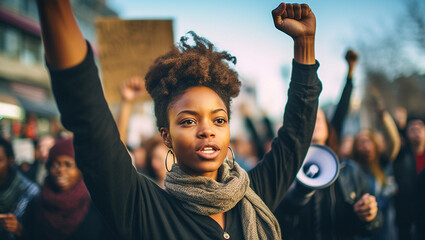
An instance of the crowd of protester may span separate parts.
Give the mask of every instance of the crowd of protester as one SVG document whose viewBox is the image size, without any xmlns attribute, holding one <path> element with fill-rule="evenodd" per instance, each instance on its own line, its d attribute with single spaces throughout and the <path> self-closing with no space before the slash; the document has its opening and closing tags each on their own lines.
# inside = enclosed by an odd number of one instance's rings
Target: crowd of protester
<svg viewBox="0 0 425 240">
<path fill-rule="evenodd" d="M 351 94 L 353 88 L 354 70 L 358 60 L 357 54 L 351 50 L 345 55 L 349 70 L 339 103 L 331 117 L 327 117 L 323 111 L 319 109 L 311 143 L 327 146 L 336 153 L 340 166 L 339 177 L 335 182 L 323 189 L 308 189 L 301 193 L 295 192 L 297 182 L 294 183 L 274 213 L 279 222 L 284 239 L 377 239 L 394 240 L 425 239 L 425 124 L 422 118 L 409 113 L 399 114 L 393 118 L 378 95 L 375 96 L 375 113 L 380 125 L 373 129 L 361 129 L 353 136 L 342 136 L 343 124 L 349 110 Z M 14 161 L 14 153 L 10 139 L 0 138 L 0 239 L 115 239 L 115 235 L 96 208 L 86 187 L 81 171 L 76 164 L 71 135 L 60 138 L 44 135 L 34 141 L 35 149 L 34 163 L 18 166 Z M 251 133 L 249 139 L 233 138 L 231 143 L 234 153 L 232 157 L 246 170 L 252 169 L 269 149 L 274 137 L 273 123 L 266 116 L 262 116 L 264 134 L 257 131 L 258 127 L 243 106 L 241 111 L 246 129 Z M 127 150 L 131 153 L 134 167 L 138 173 L 149 177 L 163 189 L 166 174 L 171 168 L 175 160 L 173 154 L 168 154 L 168 148 L 159 134 L 143 141 L 139 147 Z M 122 101 L 117 123 L 122 143 L 126 143 L 128 124 L 135 99 L 146 90 L 143 80 L 136 77 L 124 82 L 121 89 Z"/>
<path fill-rule="evenodd" d="M 349 51 L 346 57 L 349 68 L 345 86 L 335 111 L 329 122 L 323 110 L 319 109 L 315 128 L 311 142 L 327 146 L 338 155 L 340 163 L 340 173 L 338 179 L 332 184 L 324 189 L 307 191 L 300 196 L 289 191 L 275 213 L 284 232 L 285 239 L 424 239 L 425 220 L 425 211 L 423 205 L 425 198 L 425 125 L 422 117 L 406 114 L 399 114 L 394 119 L 376 95 L 376 116 L 381 125 L 374 129 L 361 129 L 349 140 L 350 146 L 343 146 L 342 133 L 344 120 L 348 112 L 351 93 L 353 86 L 353 72 L 358 57 L 353 51 Z M 75 163 L 71 135 L 59 140 L 50 135 L 44 135 L 34 141 L 35 151 L 34 162 L 29 165 L 25 163 L 19 166 L 14 163 L 14 155 L 11 141 L 0 138 L 0 239 L 83 239 L 82 235 L 104 239 L 113 238 L 101 216 L 91 202 L 89 194 L 85 186 L 80 172 Z M 269 150 L 270 142 L 273 138 L 273 127 L 271 121 L 264 114 L 262 121 L 265 127 L 265 135 L 259 132 L 244 105 L 241 110 L 245 126 L 251 133 L 249 138 L 232 139 L 231 143 L 238 163 L 247 170 L 251 169 L 262 155 Z M 163 189 L 165 174 L 173 164 L 173 158 L 167 155 L 167 148 L 158 134 L 143 142 L 140 147 L 128 150 L 132 153 L 134 167 L 138 172 L 151 178 Z M 126 142 L 126 134 L 132 106 L 136 98 L 145 91 L 143 81 L 139 78 L 133 78 L 123 83 L 121 91 L 123 101 L 117 121 L 122 137 L 122 142 Z"/>
</svg>

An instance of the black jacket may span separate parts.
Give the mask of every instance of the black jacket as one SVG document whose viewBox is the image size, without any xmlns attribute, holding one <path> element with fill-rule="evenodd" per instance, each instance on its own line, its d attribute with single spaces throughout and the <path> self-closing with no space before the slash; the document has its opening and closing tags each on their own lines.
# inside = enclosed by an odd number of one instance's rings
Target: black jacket
<svg viewBox="0 0 425 240">
<path fill-rule="evenodd" d="M 382 224 L 382 216 L 380 212 L 372 222 L 364 223 L 360 221 L 354 212 L 353 206 L 364 194 L 369 192 L 369 186 L 366 177 L 357 164 L 350 160 L 346 159 L 342 159 L 340 165 L 340 173 L 338 179 L 330 186 L 324 189 L 316 190 L 315 194 L 304 202 L 290 198 L 294 195 L 288 193 L 285 198 L 275 212 L 275 214 L 281 226 L 283 234 L 283 239 L 287 239 L 344 240 L 355 239 L 359 235 L 365 236 L 370 235 L 378 231 Z"/>
<path fill-rule="evenodd" d="M 396 220 L 397 228 L 398 226 L 399 239 L 407 240 L 414 239 L 413 235 L 414 231 L 414 221 L 415 211 L 414 204 L 409 204 L 416 196 L 415 182 L 416 180 L 416 157 L 412 152 L 408 144 L 407 144 L 401 148 L 399 154 L 396 159 L 393 163 L 394 174 L 398 187 L 398 191 L 395 197 Z"/>
<path fill-rule="evenodd" d="M 76 67 L 57 71 L 50 69 L 52 87 L 61 115 L 62 124 L 74 133 L 74 145 L 76 162 L 82 173 L 87 187 L 96 206 L 120 239 L 224 239 L 224 232 L 230 233 L 231 239 L 243 239 L 242 222 L 238 205 L 225 214 L 226 222 L 224 230 L 210 217 L 197 215 L 182 208 L 180 202 L 143 175 L 138 174 L 132 165 L 130 157 L 120 138 L 117 127 L 104 98 L 102 88 L 90 48 L 86 59 Z M 321 85 L 316 73 L 318 65 L 303 65 L 294 62 L 292 76 L 284 118 L 284 124 L 273 142 L 271 151 L 267 153 L 259 164 L 249 172 L 251 187 L 263 200 L 268 207 L 273 210 L 278 206 L 300 167 L 310 144 L 315 122 Z"/>
<path fill-rule="evenodd" d="M 416 201 L 416 212 L 415 210 L 416 216 L 416 231 L 417 229 L 416 236 L 417 234 L 416 239 L 425 239 L 425 169 L 421 171 L 417 177 L 416 187 L 416 191 L 417 195 L 415 199 Z"/>
</svg>

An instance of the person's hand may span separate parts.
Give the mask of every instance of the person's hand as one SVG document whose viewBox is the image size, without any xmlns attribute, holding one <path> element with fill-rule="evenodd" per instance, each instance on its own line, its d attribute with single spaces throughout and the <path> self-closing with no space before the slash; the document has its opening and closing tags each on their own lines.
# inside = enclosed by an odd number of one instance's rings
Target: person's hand
<svg viewBox="0 0 425 240">
<path fill-rule="evenodd" d="M 142 93 L 145 91 L 145 84 L 143 80 L 139 77 L 135 76 L 124 82 L 121 87 L 121 94 L 124 101 L 132 102 L 133 101 Z"/>
<path fill-rule="evenodd" d="M 15 215 L 11 213 L 6 213 L 8 214 L 0 214 L 0 222 L 4 230 L 11 232 L 18 236 L 22 235 L 21 234 L 22 226 L 18 221 Z"/>
<path fill-rule="evenodd" d="M 348 50 L 345 56 L 345 58 L 348 64 L 351 68 L 355 66 L 357 62 L 359 57 L 357 53 L 354 51 L 350 49 L 351 50 Z"/>
<path fill-rule="evenodd" d="M 295 40 L 301 37 L 314 37 L 316 28 L 316 20 L 314 15 L 310 8 L 307 4 L 289 4 L 281 3 L 277 8 L 272 11 L 274 22 L 276 28 L 292 37 Z"/>
<path fill-rule="evenodd" d="M 375 197 L 369 194 L 364 194 L 354 205 L 354 211 L 360 220 L 364 222 L 368 222 L 372 221 L 376 217 L 378 210 L 378 206 Z"/>
</svg>

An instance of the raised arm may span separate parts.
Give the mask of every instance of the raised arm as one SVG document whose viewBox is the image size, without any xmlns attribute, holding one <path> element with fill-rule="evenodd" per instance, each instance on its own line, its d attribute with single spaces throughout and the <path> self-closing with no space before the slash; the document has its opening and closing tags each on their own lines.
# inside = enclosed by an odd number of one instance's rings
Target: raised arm
<svg viewBox="0 0 425 240">
<path fill-rule="evenodd" d="M 348 69 L 346 81 L 342 94 L 335 111 L 333 116 L 331 120 L 331 123 L 337 133 L 339 141 L 341 136 L 344 120 L 348 112 L 350 104 L 350 100 L 352 92 L 353 85 L 352 80 L 354 73 L 355 68 L 357 64 L 358 57 L 357 53 L 352 50 L 348 50 L 345 56 L 348 65 Z"/>
<path fill-rule="evenodd" d="M 142 219 L 142 214 L 137 214 L 145 211 L 145 201 L 151 200 L 144 195 L 150 193 L 147 188 L 155 187 L 154 184 L 144 178 L 139 176 L 131 163 L 131 159 L 120 137 L 117 126 L 106 101 L 92 51 L 82 35 L 74 17 L 68 0 L 38 0 L 38 6 L 48 67 L 51 79 L 52 88 L 64 127 L 74 133 L 73 141 L 77 165 L 83 174 L 84 181 L 97 208 L 117 235 L 117 239 L 135 239 L 142 230 L 135 225 L 141 225 Z"/>
<path fill-rule="evenodd" d="M 73 14 L 69 0 L 37 0 L 44 47 L 47 61 L 52 68 L 59 69 L 68 68 L 76 65 L 82 61 L 86 55 L 87 51 L 87 48 L 85 40 L 80 30 Z"/>
<path fill-rule="evenodd" d="M 278 130 L 277 137 L 273 140 L 270 151 L 266 153 L 257 166 L 249 172 L 251 180 L 251 186 L 273 212 L 281 201 L 284 195 L 293 181 L 304 159 L 309 146 L 314 128 L 316 118 L 318 103 L 318 99 L 321 89 L 321 85 L 317 75 L 318 64 L 314 57 L 315 16 L 306 4 L 281 4 L 272 12 L 275 26 L 280 30 L 292 37 L 294 41 L 294 57 L 292 75 L 290 85 L 288 92 L 288 98 L 283 119 L 283 126 Z"/>
<path fill-rule="evenodd" d="M 132 112 L 135 99 L 145 90 L 144 81 L 140 77 L 136 76 L 124 82 L 121 87 L 121 92 L 122 100 L 119 113 L 117 120 L 117 124 L 120 134 L 122 142 L 126 145 L 127 139 L 127 135 L 129 120 Z"/>
<path fill-rule="evenodd" d="M 315 17 L 309 6 L 306 4 L 288 4 L 282 3 L 272 12 L 274 23 L 276 28 L 293 38 L 294 42 L 294 60 L 301 64 L 315 64 L 315 53 L 314 48 L 316 25 Z"/>
<path fill-rule="evenodd" d="M 396 125 L 393 119 L 389 113 L 385 110 L 383 110 L 380 117 L 384 130 L 385 134 L 388 138 L 387 146 L 386 150 L 386 154 L 390 162 L 394 161 L 398 154 L 400 150 L 401 144 L 401 139 Z"/>
<path fill-rule="evenodd" d="M 390 162 L 394 161 L 398 154 L 400 150 L 401 144 L 401 138 L 394 120 L 387 110 L 385 109 L 384 104 L 379 93 L 376 89 L 372 88 L 371 92 L 375 106 L 378 120 L 379 120 L 383 129 L 384 134 L 387 138 L 385 151 L 384 153 Z"/>
</svg>

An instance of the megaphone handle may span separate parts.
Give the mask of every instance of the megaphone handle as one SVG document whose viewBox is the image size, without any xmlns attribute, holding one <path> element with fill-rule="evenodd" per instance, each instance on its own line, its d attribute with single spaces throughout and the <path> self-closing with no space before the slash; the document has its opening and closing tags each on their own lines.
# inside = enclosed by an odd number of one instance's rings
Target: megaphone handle
<svg viewBox="0 0 425 240">
<path fill-rule="evenodd" d="M 296 181 L 295 181 L 290 188 L 285 197 L 284 201 L 290 201 L 292 205 L 303 206 L 307 204 L 311 199 L 314 194 L 315 194 L 316 190 L 306 187 Z"/>
</svg>

